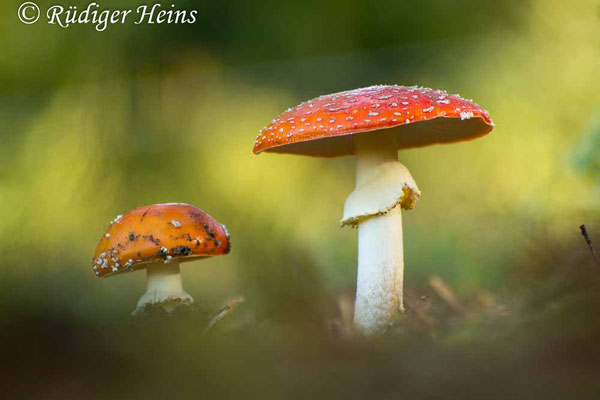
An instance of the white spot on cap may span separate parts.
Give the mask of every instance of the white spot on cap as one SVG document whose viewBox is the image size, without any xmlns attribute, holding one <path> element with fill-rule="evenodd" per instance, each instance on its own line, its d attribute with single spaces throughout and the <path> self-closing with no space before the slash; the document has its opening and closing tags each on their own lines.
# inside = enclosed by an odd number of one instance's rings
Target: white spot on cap
<svg viewBox="0 0 600 400">
<path fill-rule="evenodd" d="M 469 119 L 473 117 L 475 117 L 474 116 L 473 112 L 461 112 L 460 115 L 460 119 L 462 120 Z"/>
<path fill-rule="evenodd" d="M 434 110 L 434 107 L 432 106 L 427 108 L 426 108 L 422 110 L 422 111 L 426 113 L 430 112 Z"/>
<path fill-rule="evenodd" d="M 183 225 L 178 221 L 176 220 L 173 220 L 170 222 L 174 227 L 179 228 Z"/>
</svg>

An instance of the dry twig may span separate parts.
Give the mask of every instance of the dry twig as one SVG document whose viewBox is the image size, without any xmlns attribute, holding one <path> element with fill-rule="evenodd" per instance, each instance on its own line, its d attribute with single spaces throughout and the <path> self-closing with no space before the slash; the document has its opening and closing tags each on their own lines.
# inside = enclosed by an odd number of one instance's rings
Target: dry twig
<svg viewBox="0 0 600 400">
<path fill-rule="evenodd" d="M 207 331 L 216 325 L 229 315 L 232 311 L 245 301 L 244 297 L 235 297 L 227 301 L 226 305 L 212 318 L 207 327 Z"/>
<path fill-rule="evenodd" d="M 600 266 L 600 259 L 599 259 L 592 242 L 587 231 L 586 227 L 583 223 L 580 227 L 581 233 L 585 240 L 592 253 L 593 256 L 596 263 Z"/>
<path fill-rule="evenodd" d="M 453 289 L 440 277 L 435 275 L 430 277 L 430 285 L 437 295 L 447 303 L 455 312 L 459 314 L 463 314 L 467 311 L 463 304 L 458 300 L 454 293 Z"/>
</svg>

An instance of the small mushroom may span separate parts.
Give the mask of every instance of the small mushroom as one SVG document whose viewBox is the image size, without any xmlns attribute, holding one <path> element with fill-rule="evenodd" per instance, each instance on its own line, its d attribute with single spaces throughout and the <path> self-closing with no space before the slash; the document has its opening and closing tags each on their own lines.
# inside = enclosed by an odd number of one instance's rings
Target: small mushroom
<svg viewBox="0 0 600 400">
<path fill-rule="evenodd" d="M 203 211 L 191 205 L 178 203 L 170 203 L 140 207 L 114 219 L 98 244 L 92 262 L 93 269 L 97 277 L 107 277 L 129 271 L 145 268 L 147 272 L 147 291 L 138 301 L 136 311 L 140 310 L 147 304 L 161 303 L 171 299 L 192 303 L 192 297 L 183 290 L 179 263 L 188 261 L 226 254 L 230 251 L 230 239 L 226 228 Z"/>
<path fill-rule="evenodd" d="M 475 103 L 442 91 L 419 87 L 389 86 L 373 86 L 319 97 L 288 110 L 262 129 L 254 144 L 254 153 L 268 152 L 306 155 L 324 157 L 356 156 L 356 187 L 346 200 L 341 225 L 358 227 L 358 272 L 354 322 L 364 333 L 381 332 L 389 326 L 396 312 L 403 309 L 402 287 L 404 266 L 401 209 L 412 209 L 416 205 L 420 192 L 408 169 L 398 161 L 398 150 L 442 143 L 451 143 L 475 139 L 490 132 L 494 126 L 487 112 Z"/>
</svg>

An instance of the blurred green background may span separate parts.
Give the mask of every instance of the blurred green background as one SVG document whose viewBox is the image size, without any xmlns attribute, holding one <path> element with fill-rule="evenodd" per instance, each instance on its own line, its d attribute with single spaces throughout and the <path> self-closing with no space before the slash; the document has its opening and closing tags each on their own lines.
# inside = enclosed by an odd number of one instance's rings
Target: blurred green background
<svg viewBox="0 0 600 400">
<path fill-rule="evenodd" d="M 598 398 L 600 365 L 600 272 L 578 230 L 583 222 L 600 247 L 599 193 L 600 137 L 600 4 L 597 0 L 413 1 L 310 0 L 300 3 L 276 1 L 171 1 L 180 9 L 198 9 L 198 21 L 192 25 L 117 25 L 98 33 L 89 25 L 62 28 L 43 23 L 23 25 L 16 15 L 20 0 L 0 3 L 0 253 L 1 379 L 15 398 L 176 398 L 393 398 Z M 498 127 L 479 141 L 399 152 L 399 158 L 411 171 L 423 194 L 417 208 L 405 213 L 406 290 L 416 299 L 391 333 L 373 341 L 343 340 L 330 329 L 341 324 L 352 300 L 356 276 L 356 231 L 337 227 L 345 199 L 354 186 L 354 161 L 251 153 L 258 130 L 288 107 L 320 95 L 374 84 L 422 85 L 460 94 L 486 107 Z M 217 330 L 203 336 L 200 322 L 185 320 L 139 327 L 128 316 L 146 285 L 143 271 L 98 280 L 89 265 L 97 242 L 113 217 L 138 206 L 166 202 L 186 202 L 203 209 L 230 228 L 233 246 L 230 255 L 182 265 L 183 285 L 209 316 L 235 295 L 247 299 Z M 461 304 L 457 309 L 431 285 L 431 276 L 440 276 Z M 105 1 L 101 8 L 136 8 L 138 1 Z M 38 1 L 43 11 L 51 3 Z"/>
</svg>

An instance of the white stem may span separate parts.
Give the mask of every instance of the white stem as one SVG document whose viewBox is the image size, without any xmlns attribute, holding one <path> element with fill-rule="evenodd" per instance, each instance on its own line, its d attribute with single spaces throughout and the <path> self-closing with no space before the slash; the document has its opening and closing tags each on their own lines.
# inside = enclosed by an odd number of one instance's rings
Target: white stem
<svg viewBox="0 0 600 400">
<path fill-rule="evenodd" d="M 188 293 L 183 290 L 180 272 L 179 261 L 173 260 L 167 264 L 161 261 L 154 262 L 146 267 L 147 275 L 147 291 L 140 299 L 137 304 L 137 310 L 141 309 L 144 305 L 158 303 L 171 299 L 181 299 L 193 302 L 192 298 Z"/>
<path fill-rule="evenodd" d="M 404 266 L 402 221 L 400 204 L 381 215 L 375 215 L 362 220 L 358 223 L 358 264 L 357 287 L 354 322 L 366 334 L 382 332 L 389 326 L 398 311 L 403 311 L 402 291 Z M 355 142 L 357 159 L 356 178 L 357 187 L 362 185 L 378 173 L 386 163 L 397 163 L 397 144 L 394 138 L 386 135 L 356 135 Z"/>
<path fill-rule="evenodd" d="M 356 185 L 357 187 L 365 183 L 371 177 L 377 174 L 383 165 L 387 163 L 398 164 L 398 145 L 395 137 L 383 134 L 368 134 L 366 135 L 356 135 L 354 141 L 356 152 Z"/>
<path fill-rule="evenodd" d="M 354 321 L 357 326 L 364 332 L 368 334 L 383 331 L 388 327 L 396 313 L 403 310 L 402 290 L 404 266 L 403 253 L 401 208 L 397 206 L 384 215 L 370 218 L 360 223 L 358 227 L 358 263 L 357 286 Z"/>
</svg>

